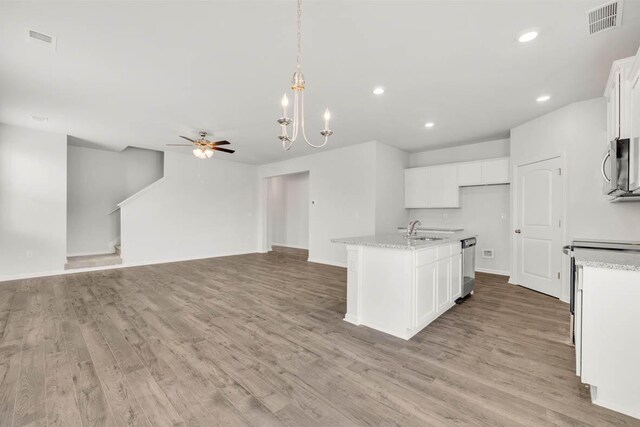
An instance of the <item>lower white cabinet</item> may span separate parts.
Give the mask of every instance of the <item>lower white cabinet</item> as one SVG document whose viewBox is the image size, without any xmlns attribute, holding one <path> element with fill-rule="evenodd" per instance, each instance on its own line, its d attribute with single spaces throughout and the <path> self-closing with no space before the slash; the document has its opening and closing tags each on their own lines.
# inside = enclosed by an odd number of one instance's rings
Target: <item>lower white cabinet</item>
<svg viewBox="0 0 640 427">
<path fill-rule="evenodd" d="M 459 252 L 452 256 L 451 261 L 451 284 L 450 291 L 451 295 L 450 299 L 454 301 L 460 297 L 462 293 L 462 256 Z"/>
<path fill-rule="evenodd" d="M 580 376 L 582 382 L 590 385 L 592 402 L 602 406 L 640 419 L 640 371 L 637 364 L 640 359 L 640 343 L 638 329 L 640 322 L 640 312 L 637 308 L 637 303 L 640 299 L 640 271 L 632 271 L 585 266 L 578 266 L 578 271 L 576 295 L 575 316 L 576 373 Z"/>
<path fill-rule="evenodd" d="M 460 242 L 443 246 L 416 251 L 415 258 L 416 265 L 415 276 L 415 310 L 416 314 L 413 329 L 417 332 L 454 305 L 456 299 L 460 297 L 462 288 L 461 261 L 461 247 Z"/>
<path fill-rule="evenodd" d="M 347 308 L 344 319 L 354 325 L 364 325 L 382 332 L 404 339 L 409 339 L 454 305 L 461 288 L 461 243 L 447 241 L 435 246 L 413 250 L 363 245 L 348 245 Z"/>
</svg>

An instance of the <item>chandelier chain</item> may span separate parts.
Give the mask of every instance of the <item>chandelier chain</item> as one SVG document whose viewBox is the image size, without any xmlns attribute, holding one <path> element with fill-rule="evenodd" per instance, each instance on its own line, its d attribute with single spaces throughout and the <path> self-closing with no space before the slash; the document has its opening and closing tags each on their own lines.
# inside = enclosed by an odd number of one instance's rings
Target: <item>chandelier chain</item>
<svg viewBox="0 0 640 427">
<path fill-rule="evenodd" d="M 302 4 L 302 0 L 297 0 L 297 54 L 296 58 L 297 64 L 297 69 L 300 70 L 301 66 L 301 24 Z"/>
</svg>

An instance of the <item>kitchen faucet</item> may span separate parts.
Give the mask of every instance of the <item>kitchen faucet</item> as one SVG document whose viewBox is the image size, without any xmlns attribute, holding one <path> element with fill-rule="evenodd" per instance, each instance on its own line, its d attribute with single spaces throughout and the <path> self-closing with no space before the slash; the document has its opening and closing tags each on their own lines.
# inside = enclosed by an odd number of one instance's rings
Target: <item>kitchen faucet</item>
<svg viewBox="0 0 640 427">
<path fill-rule="evenodd" d="M 407 228 L 408 232 L 408 236 L 412 236 L 416 234 L 416 227 L 422 225 L 420 220 L 412 220 L 414 221 L 410 221 Z"/>
</svg>

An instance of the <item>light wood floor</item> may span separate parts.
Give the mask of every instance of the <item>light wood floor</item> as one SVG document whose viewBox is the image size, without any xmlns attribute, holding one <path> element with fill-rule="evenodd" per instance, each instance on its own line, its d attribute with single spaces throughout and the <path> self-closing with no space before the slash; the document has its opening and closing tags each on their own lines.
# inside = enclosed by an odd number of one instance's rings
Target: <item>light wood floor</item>
<svg viewBox="0 0 640 427">
<path fill-rule="evenodd" d="M 587 391 L 573 373 L 573 349 L 567 345 L 567 306 L 554 299 L 506 283 L 500 276 L 480 275 L 475 295 L 464 304 L 455 307 L 408 342 L 344 322 L 346 270 L 310 263 L 290 252 L 240 256 L 0 283 L 0 426 L 46 425 L 51 426 L 101 425 L 297 425 L 489 425 L 640 425 L 638 421 L 590 404 Z"/>
</svg>

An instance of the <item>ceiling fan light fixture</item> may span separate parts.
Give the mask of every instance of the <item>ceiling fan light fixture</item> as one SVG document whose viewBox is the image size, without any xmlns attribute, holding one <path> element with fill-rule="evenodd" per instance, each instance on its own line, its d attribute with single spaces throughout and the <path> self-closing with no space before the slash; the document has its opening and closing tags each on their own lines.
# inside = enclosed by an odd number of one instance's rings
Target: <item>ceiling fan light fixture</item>
<svg viewBox="0 0 640 427">
<path fill-rule="evenodd" d="M 208 148 L 207 147 L 204 151 L 204 153 L 207 158 L 211 158 L 213 155 L 214 151 L 212 149 Z"/>
<path fill-rule="evenodd" d="M 194 156 L 200 159 L 202 159 L 206 158 L 206 155 L 203 149 L 199 147 L 197 147 L 193 149 L 193 152 Z"/>
</svg>

